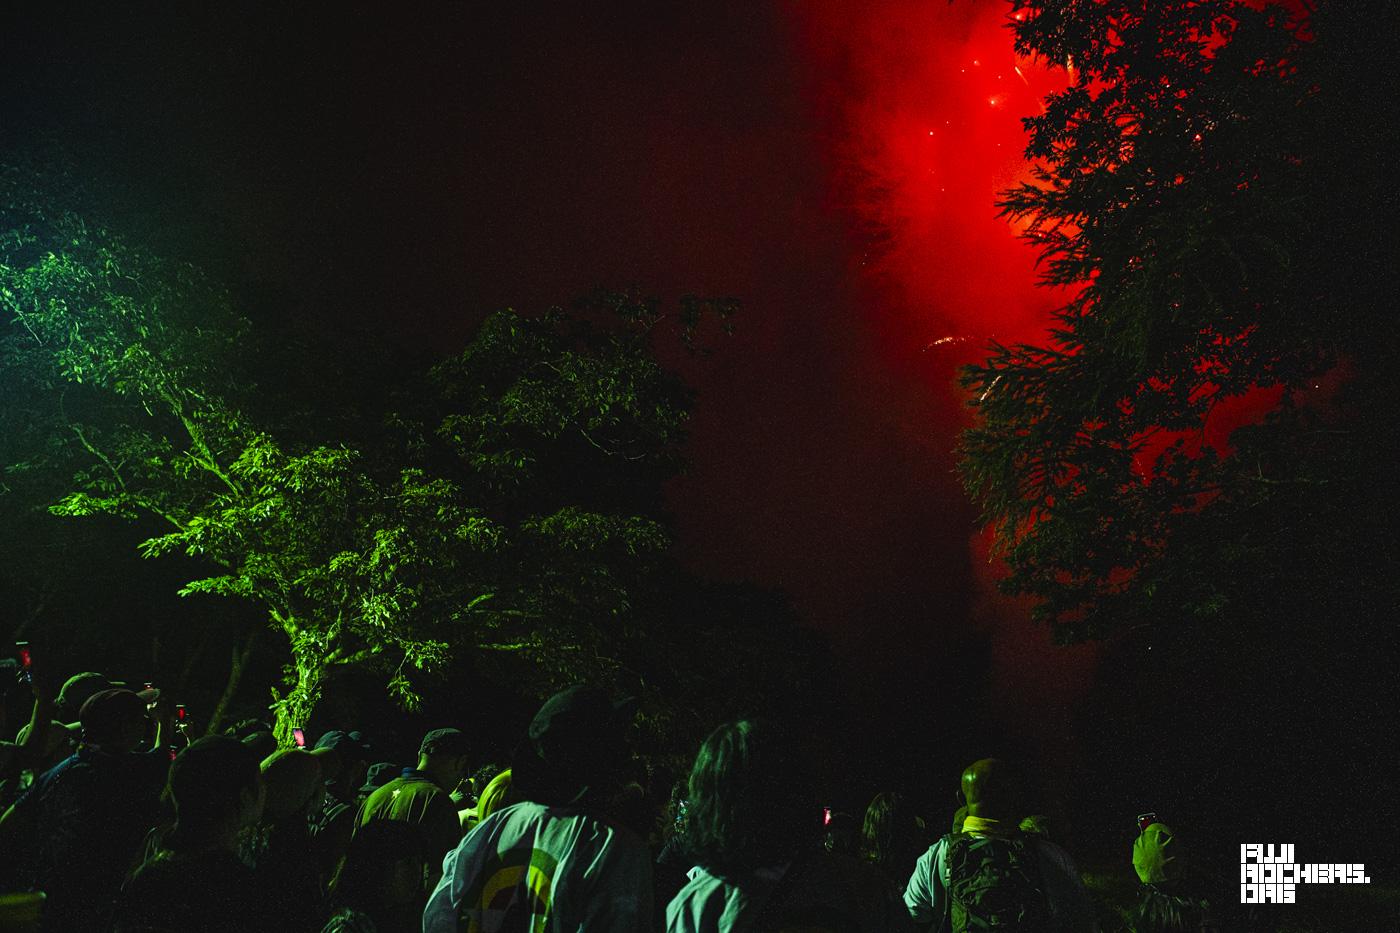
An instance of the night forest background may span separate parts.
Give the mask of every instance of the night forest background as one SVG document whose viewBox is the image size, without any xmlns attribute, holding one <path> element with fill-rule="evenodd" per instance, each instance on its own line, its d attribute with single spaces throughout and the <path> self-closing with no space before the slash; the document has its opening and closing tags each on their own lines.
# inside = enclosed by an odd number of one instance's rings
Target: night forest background
<svg viewBox="0 0 1400 933">
<path fill-rule="evenodd" d="M 480 737 L 483 759 L 504 759 L 540 695 L 580 677 L 643 697 L 642 748 L 679 769 L 711 726 L 739 713 L 777 716 L 822 745 L 828 801 L 853 812 L 887 786 L 916 794 L 941 826 L 963 764 L 992 753 L 1025 761 L 1081 861 L 1126 862 L 1135 813 L 1154 808 L 1228 863 L 1239 842 L 1296 842 L 1303 860 L 1396 865 L 1396 432 L 1393 18 L 1384 4 L 889 2 L 441 6 L 412 15 L 364 5 L 98 9 L 51 3 L 0 13 L 0 298 L 6 306 L 0 348 L 0 580 L 6 627 L 64 675 L 90 668 L 172 689 L 204 721 L 277 713 L 279 731 L 361 727 L 405 756 L 425 726 L 453 723 Z"/>
</svg>

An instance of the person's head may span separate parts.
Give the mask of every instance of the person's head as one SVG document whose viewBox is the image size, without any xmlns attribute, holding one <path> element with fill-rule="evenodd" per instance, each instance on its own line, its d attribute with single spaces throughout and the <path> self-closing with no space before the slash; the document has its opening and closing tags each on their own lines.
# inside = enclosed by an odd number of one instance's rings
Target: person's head
<svg viewBox="0 0 1400 933">
<path fill-rule="evenodd" d="M 797 847 L 810 841 L 820 825 L 820 811 L 812 804 L 804 782 L 806 772 L 794 747 L 779 731 L 760 721 L 743 720 L 720 726 L 702 743 L 690 775 L 687 815 L 687 841 L 700 864 L 724 872 L 747 871 L 789 859 Z"/>
<path fill-rule="evenodd" d="M 905 796 L 894 792 L 883 792 L 873 798 L 865 813 L 862 829 L 861 853 L 867 859 L 895 876 L 903 874 L 907 880 L 907 869 L 912 872 L 912 864 L 927 847 L 928 843 L 926 824 Z"/>
<path fill-rule="evenodd" d="M 968 766 L 962 774 L 960 792 L 967 808 L 966 816 L 1002 820 L 1014 820 L 1019 815 L 1016 811 L 1019 795 L 1019 787 L 1012 767 L 1004 761 L 989 758 L 979 760 Z"/>
<path fill-rule="evenodd" d="M 506 768 L 489 781 L 478 797 L 476 812 L 478 821 L 484 820 L 493 813 L 518 801 L 512 787 L 512 771 Z"/>
<path fill-rule="evenodd" d="M 393 762 L 377 762 L 367 768 L 364 780 L 356 794 L 361 800 L 367 797 L 380 787 L 399 776 L 402 770 L 401 766 Z"/>
<path fill-rule="evenodd" d="M 367 913 L 375 920 L 384 923 L 383 911 L 400 911 L 420 915 L 427 893 L 427 875 L 428 857 L 421 831 L 413 824 L 397 820 L 375 820 L 357 829 L 345 858 L 332 884 L 332 898 L 337 904 Z"/>
<path fill-rule="evenodd" d="M 418 769 L 431 775 L 437 783 L 449 791 L 453 789 L 469 774 L 470 760 L 469 740 L 466 734 L 454 728 L 442 728 L 429 731 L 420 742 Z"/>
<path fill-rule="evenodd" d="M 147 716 L 146 701 L 133 691 L 114 688 L 96 691 L 84 701 L 79 711 L 83 742 L 110 752 L 132 752 L 144 742 L 147 729 Z"/>
<path fill-rule="evenodd" d="M 324 791 L 319 763 L 316 758 L 304 749 L 281 749 L 262 761 L 261 770 L 266 786 L 265 822 L 278 823 L 307 814 L 321 803 Z"/>
<path fill-rule="evenodd" d="M 35 773 L 42 773 L 72 754 L 73 750 L 81 739 L 81 727 L 74 727 L 57 720 L 50 720 L 47 736 L 42 748 L 38 750 L 37 757 L 30 756 Z M 22 744 L 27 741 L 30 734 L 30 724 L 26 723 L 18 732 L 15 741 Z"/>
<path fill-rule="evenodd" d="M 1054 822 L 1050 816 L 1043 814 L 1033 814 L 1024 817 L 1018 825 L 1018 829 L 1023 833 L 1040 836 L 1048 840 L 1063 844 L 1060 835 L 1054 829 Z"/>
<path fill-rule="evenodd" d="M 73 675 L 64 682 L 55 700 L 55 705 L 60 714 L 71 719 L 79 719 L 82 706 L 90 697 L 99 692 L 109 690 L 115 686 L 104 674 L 89 671 Z"/>
<path fill-rule="evenodd" d="M 680 778 L 673 782 L 669 793 L 666 814 L 670 824 L 670 832 L 677 834 L 685 834 L 688 817 L 689 798 L 688 778 Z"/>
<path fill-rule="evenodd" d="M 232 844 L 240 830 L 257 822 L 263 812 L 265 788 L 257 759 L 244 744 L 229 736 L 205 736 L 194 741 L 177 755 L 169 770 L 168 791 L 176 812 L 176 827 L 166 842 L 171 849 L 197 848 L 210 844 Z"/>
<path fill-rule="evenodd" d="M 512 782 L 520 800 L 528 800 L 550 806 L 580 805 L 601 806 L 621 788 L 631 756 L 627 732 L 636 711 L 636 701 L 624 700 L 615 704 L 602 689 L 578 685 L 559 692 L 546 701 L 530 724 L 525 740 L 517 747 L 512 764 Z"/>
<path fill-rule="evenodd" d="M 493 762 L 477 767 L 472 773 L 469 781 L 472 793 L 478 799 L 489 783 L 505 769 L 500 764 Z"/>
<path fill-rule="evenodd" d="M 853 855 L 857 853 L 859 842 L 859 827 L 854 817 L 850 813 L 834 812 L 825 828 L 824 846 L 828 852 L 846 855 Z"/>
<path fill-rule="evenodd" d="M 337 797 L 343 800 L 352 798 L 357 789 L 363 783 L 370 759 L 370 751 L 360 732 L 333 730 L 325 733 L 317 741 L 313 752 L 330 760 L 323 760 L 323 770 L 328 787 Z"/>
<path fill-rule="evenodd" d="M 1179 880 L 1184 874 L 1185 862 L 1181 845 L 1172 829 L 1159 822 L 1153 822 L 1141 831 L 1134 843 L 1132 856 L 1135 871 L 1143 884 L 1166 885 Z"/>
<path fill-rule="evenodd" d="M 338 784 L 346 765 L 339 751 L 332 747 L 318 747 L 309 750 L 311 755 L 316 758 L 320 767 L 322 778 L 328 792 L 332 792 Z"/>
</svg>

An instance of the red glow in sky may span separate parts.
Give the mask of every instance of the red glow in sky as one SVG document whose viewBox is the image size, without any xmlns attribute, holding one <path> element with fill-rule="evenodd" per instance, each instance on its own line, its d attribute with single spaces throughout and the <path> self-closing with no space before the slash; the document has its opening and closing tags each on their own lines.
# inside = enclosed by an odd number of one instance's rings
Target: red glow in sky
<svg viewBox="0 0 1400 933">
<path fill-rule="evenodd" d="M 793 10 L 799 39 L 809 65 L 808 96 L 828 141 L 826 154 L 832 168 L 832 202 L 852 228 L 851 264 L 871 297 L 869 313 L 879 315 L 891 365 L 913 368 L 934 392 L 962 398 L 954 382 L 956 366 L 978 357 L 990 339 L 1009 342 L 1041 339 L 1064 296 L 1037 286 L 1036 250 L 1018 237 L 1019 227 L 997 214 L 997 193 L 1030 177 L 1022 118 L 1040 112 L 1044 96 L 1067 85 L 1067 70 L 1014 54 L 1006 3 L 918 3 L 889 0 L 873 3 L 806 2 Z M 1039 694 L 1043 716 L 1053 718 L 1083 682 L 1096 652 L 1091 646 L 1071 651 L 1049 647 L 1046 633 L 1029 622 L 1026 610 L 994 592 L 1000 568 L 990 561 L 987 537 L 976 533 L 967 541 L 978 594 L 971 608 L 972 621 L 992 633 L 993 693 Z M 909 431 L 937 429 L 942 443 L 955 444 L 954 427 L 910 424 Z"/>
<path fill-rule="evenodd" d="M 994 207 L 998 192 L 1029 177 L 1021 118 L 1038 112 L 1044 95 L 1066 85 L 1066 70 L 1014 54 L 1006 3 L 884 3 L 860 4 L 804 3 L 796 14 L 812 68 L 810 91 L 831 138 L 829 155 L 836 169 L 835 201 L 869 239 L 856 261 L 892 305 L 926 331 L 930 343 L 946 336 L 969 339 L 974 348 L 993 336 L 1004 341 L 1040 336 L 1057 297 L 1035 286 L 1034 252 Z"/>
</svg>

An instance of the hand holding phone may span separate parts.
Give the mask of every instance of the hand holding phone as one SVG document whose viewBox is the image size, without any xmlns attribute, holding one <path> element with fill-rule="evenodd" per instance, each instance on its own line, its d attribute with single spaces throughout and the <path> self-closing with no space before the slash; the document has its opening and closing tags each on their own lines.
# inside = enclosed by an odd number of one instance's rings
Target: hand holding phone
<svg viewBox="0 0 1400 933">
<path fill-rule="evenodd" d="M 29 642 L 25 641 L 15 641 L 16 653 L 20 667 L 19 678 L 24 684 L 29 685 L 33 683 L 33 673 L 32 669 L 33 661 L 32 649 Z"/>
<path fill-rule="evenodd" d="M 188 716 L 187 710 L 185 704 L 176 704 L 174 712 L 174 724 L 177 731 L 185 740 L 188 744 L 189 738 L 189 730 L 191 725 L 191 721 Z"/>
</svg>

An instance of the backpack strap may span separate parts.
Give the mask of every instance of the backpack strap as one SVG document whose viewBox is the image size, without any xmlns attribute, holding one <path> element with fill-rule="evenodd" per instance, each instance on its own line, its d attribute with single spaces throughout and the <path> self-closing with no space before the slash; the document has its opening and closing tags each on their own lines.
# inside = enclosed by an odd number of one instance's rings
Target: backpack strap
<svg viewBox="0 0 1400 933">
<path fill-rule="evenodd" d="M 942 878 L 946 870 L 947 882 L 944 886 L 944 895 L 943 899 L 944 907 L 943 915 L 936 928 L 936 933 L 944 933 L 951 930 L 952 925 L 951 908 L 952 904 L 951 887 L 952 882 L 951 869 L 948 857 L 950 848 L 955 838 L 968 835 L 964 833 L 950 833 L 942 836 L 943 847 L 940 852 L 941 866 L 937 860 L 931 860 L 930 872 Z M 930 881 L 931 887 L 935 880 L 931 877 Z"/>
</svg>

